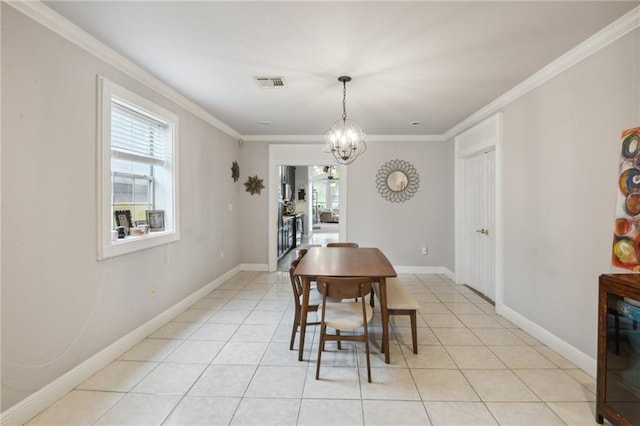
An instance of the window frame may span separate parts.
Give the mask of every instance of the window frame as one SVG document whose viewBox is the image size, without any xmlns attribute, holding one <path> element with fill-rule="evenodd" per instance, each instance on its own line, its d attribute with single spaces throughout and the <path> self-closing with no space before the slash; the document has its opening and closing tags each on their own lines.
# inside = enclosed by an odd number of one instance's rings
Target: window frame
<svg viewBox="0 0 640 426">
<path fill-rule="evenodd" d="M 101 76 L 98 76 L 97 129 L 97 182 L 96 186 L 97 216 L 97 259 L 102 260 L 159 246 L 180 240 L 179 222 L 178 147 L 179 142 L 178 133 L 178 119 L 177 115 L 142 97 L 120 86 Z M 171 191 L 168 195 L 170 199 L 164 207 L 165 213 L 165 231 L 150 233 L 146 236 L 112 240 L 113 220 L 112 208 L 111 133 L 111 108 L 113 96 L 140 109 L 140 110 L 169 124 L 172 142 L 171 147 L 171 159 L 167 167 L 170 171 Z"/>
</svg>

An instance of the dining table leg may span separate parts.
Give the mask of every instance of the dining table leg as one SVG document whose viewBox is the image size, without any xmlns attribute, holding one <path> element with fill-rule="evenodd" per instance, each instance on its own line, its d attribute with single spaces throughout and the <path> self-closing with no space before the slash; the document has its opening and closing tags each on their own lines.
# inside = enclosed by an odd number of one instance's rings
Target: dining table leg
<svg viewBox="0 0 640 426">
<path fill-rule="evenodd" d="M 384 354 L 385 358 L 385 363 L 388 364 L 390 363 L 389 334 L 389 316 L 387 304 L 386 279 L 383 276 L 379 280 L 379 287 L 380 293 L 378 296 L 380 300 L 380 305 L 382 320 L 382 350 Z"/>
<path fill-rule="evenodd" d="M 306 333 L 306 328 L 308 311 L 310 292 L 310 279 L 306 277 L 302 277 L 302 285 L 303 289 L 301 307 L 300 329 L 299 348 L 298 360 L 301 361 L 303 360 L 304 345 Z"/>
</svg>

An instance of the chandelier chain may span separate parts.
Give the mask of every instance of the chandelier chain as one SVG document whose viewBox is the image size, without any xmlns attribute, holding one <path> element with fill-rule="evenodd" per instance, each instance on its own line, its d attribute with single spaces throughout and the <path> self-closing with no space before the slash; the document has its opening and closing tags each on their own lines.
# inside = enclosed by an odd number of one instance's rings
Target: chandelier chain
<svg viewBox="0 0 640 426">
<path fill-rule="evenodd" d="M 345 121 L 347 117 L 346 110 L 346 81 L 347 80 L 343 81 L 343 113 L 342 117 L 343 121 Z"/>
</svg>

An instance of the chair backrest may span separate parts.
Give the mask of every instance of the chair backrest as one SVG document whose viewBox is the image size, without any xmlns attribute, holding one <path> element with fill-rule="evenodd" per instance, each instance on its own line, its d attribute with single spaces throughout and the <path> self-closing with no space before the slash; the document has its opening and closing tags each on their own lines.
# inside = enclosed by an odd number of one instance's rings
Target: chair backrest
<svg viewBox="0 0 640 426">
<path fill-rule="evenodd" d="M 318 277 L 317 286 L 319 292 L 328 298 L 341 299 L 347 299 L 363 297 L 371 292 L 372 284 L 371 278 L 367 277 Z"/>
<path fill-rule="evenodd" d="M 290 266 L 289 273 L 291 283 L 294 294 L 295 299 L 297 304 L 299 304 L 300 297 L 302 294 L 302 284 L 300 278 L 294 274 L 296 268 L 300 261 L 304 256 L 307 252 L 307 249 L 300 249 L 298 252 L 298 257 L 292 261 Z"/>
<path fill-rule="evenodd" d="M 334 242 L 332 243 L 327 243 L 326 247 L 344 247 L 353 248 L 357 248 L 360 246 L 356 243 L 352 242 Z"/>
<path fill-rule="evenodd" d="M 301 257 L 299 257 L 292 261 L 290 266 L 289 273 L 291 283 L 295 301 L 296 301 L 296 304 L 299 304 L 301 293 L 302 295 L 302 283 L 300 282 L 300 278 L 295 275 L 295 270 L 300 261 Z"/>
</svg>

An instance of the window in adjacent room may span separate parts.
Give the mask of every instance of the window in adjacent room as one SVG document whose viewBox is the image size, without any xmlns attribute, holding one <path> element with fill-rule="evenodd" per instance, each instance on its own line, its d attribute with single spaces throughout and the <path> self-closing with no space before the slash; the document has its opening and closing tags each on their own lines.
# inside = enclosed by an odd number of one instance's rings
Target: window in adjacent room
<svg viewBox="0 0 640 426">
<path fill-rule="evenodd" d="M 100 108 L 99 159 L 98 205 L 98 259 L 106 258 L 144 249 L 177 240 L 179 236 L 177 226 L 177 157 L 177 116 L 163 108 L 101 77 L 99 81 Z M 130 211 L 131 225 L 135 226 L 147 220 L 147 211 L 162 211 L 164 217 L 163 230 L 142 235 L 130 235 L 122 239 L 112 237 L 112 231 L 118 226 L 115 211 Z"/>
</svg>

